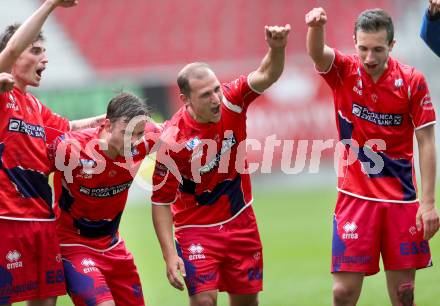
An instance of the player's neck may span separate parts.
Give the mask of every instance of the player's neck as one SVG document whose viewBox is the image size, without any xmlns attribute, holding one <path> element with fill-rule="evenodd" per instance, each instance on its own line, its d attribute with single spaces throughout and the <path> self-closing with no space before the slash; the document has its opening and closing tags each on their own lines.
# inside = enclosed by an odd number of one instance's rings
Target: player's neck
<svg viewBox="0 0 440 306">
<path fill-rule="evenodd" d="M 15 81 L 15 85 L 14 86 L 18 88 L 22 93 L 26 93 L 26 91 L 27 85 L 19 81 Z"/>
</svg>

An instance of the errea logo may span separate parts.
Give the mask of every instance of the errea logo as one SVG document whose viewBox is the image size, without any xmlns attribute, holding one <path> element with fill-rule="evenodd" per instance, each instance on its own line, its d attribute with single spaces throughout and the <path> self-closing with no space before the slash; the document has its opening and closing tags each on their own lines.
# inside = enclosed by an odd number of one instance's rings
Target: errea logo
<svg viewBox="0 0 440 306">
<path fill-rule="evenodd" d="M 98 268 L 96 268 L 96 264 L 95 263 L 92 259 L 88 258 L 84 258 L 81 262 L 81 266 L 82 264 L 85 268 L 83 269 L 84 273 L 97 272 L 99 272 Z"/>
<path fill-rule="evenodd" d="M 191 244 L 188 249 L 189 253 L 190 251 L 189 260 L 193 260 L 204 259 L 206 258 L 204 254 L 203 255 L 204 249 L 201 245 L 202 244 Z"/>
<path fill-rule="evenodd" d="M 346 222 L 344 226 L 343 225 L 343 230 L 346 232 L 342 234 L 342 239 L 358 239 L 358 234 L 354 232 L 357 230 L 358 226 L 354 223 L 356 222 L 348 222 L 350 221 Z"/>
<path fill-rule="evenodd" d="M 9 262 L 6 266 L 9 270 L 17 268 L 23 267 L 23 262 L 18 260 L 21 258 L 21 254 L 16 250 L 12 250 L 7 253 L 6 258 Z"/>
</svg>

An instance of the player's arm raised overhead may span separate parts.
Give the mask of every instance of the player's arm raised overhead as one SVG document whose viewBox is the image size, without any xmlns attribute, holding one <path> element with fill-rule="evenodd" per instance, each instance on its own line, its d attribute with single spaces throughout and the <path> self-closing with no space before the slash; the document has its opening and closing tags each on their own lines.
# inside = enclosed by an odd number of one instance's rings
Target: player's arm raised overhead
<svg viewBox="0 0 440 306">
<path fill-rule="evenodd" d="M 69 7 L 76 5 L 79 0 L 46 0 L 20 27 L 11 38 L 5 48 L 0 54 L 0 72 L 10 72 L 14 63 L 25 49 L 32 43 L 40 32 L 43 25 L 50 13 L 58 6 Z"/>
<path fill-rule="evenodd" d="M 265 38 L 269 48 L 268 52 L 264 57 L 258 69 L 251 74 L 249 80 L 250 86 L 258 92 L 262 92 L 271 86 L 275 82 L 276 82 L 281 75 L 284 69 L 285 55 L 285 49 L 287 44 L 289 32 L 291 28 L 289 24 L 282 26 L 265 26 Z"/>
<path fill-rule="evenodd" d="M 325 10 L 322 8 L 314 8 L 305 15 L 305 21 L 308 27 L 306 45 L 308 54 L 311 57 L 315 64 L 316 69 L 321 72 L 328 71 L 335 57 L 335 54 L 334 50 L 325 44 L 325 25 L 327 21 L 327 16 Z"/>
<path fill-rule="evenodd" d="M 432 238 L 439 228 L 439 217 L 435 205 L 435 188 L 436 166 L 436 159 L 434 135 L 434 125 L 429 125 L 429 126 L 416 130 L 416 134 L 419 150 L 419 159 L 421 178 L 422 196 L 420 200 L 420 206 L 418 211 L 416 220 L 418 229 L 421 230 L 423 224 L 424 235 L 424 239 L 428 239 Z"/>
<path fill-rule="evenodd" d="M 429 4 L 428 9 L 424 16 L 421 28 L 420 35 L 421 37 L 432 50 L 436 54 L 440 57 L 440 0 L 429 0 Z"/>
</svg>

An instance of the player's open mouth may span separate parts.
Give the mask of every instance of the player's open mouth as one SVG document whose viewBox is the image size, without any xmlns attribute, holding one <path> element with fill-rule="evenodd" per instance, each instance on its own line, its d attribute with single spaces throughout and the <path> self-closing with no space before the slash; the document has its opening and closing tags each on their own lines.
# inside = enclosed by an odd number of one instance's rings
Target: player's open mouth
<svg viewBox="0 0 440 306">
<path fill-rule="evenodd" d="M 218 115 L 220 111 L 220 105 L 214 108 L 212 108 L 212 111 L 214 115 Z"/>
<path fill-rule="evenodd" d="M 375 69 L 378 65 L 379 64 L 365 64 L 365 67 L 370 70 L 371 70 Z"/>
<path fill-rule="evenodd" d="M 42 74 L 45 69 L 44 67 L 37 69 L 36 72 L 37 75 L 40 79 L 42 76 Z"/>
</svg>

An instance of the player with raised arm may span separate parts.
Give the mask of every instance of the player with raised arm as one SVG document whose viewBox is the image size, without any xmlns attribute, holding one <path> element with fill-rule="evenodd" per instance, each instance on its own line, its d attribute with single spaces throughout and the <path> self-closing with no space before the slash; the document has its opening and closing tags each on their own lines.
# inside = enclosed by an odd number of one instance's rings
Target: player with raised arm
<svg viewBox="0 0 440 306">
<path fill-rule="evenodd" d="M 253 210 L 250 177 L 246 170 L 246 116 L 249 105 L 281 76 L 284 68 L 285 52 L 290 25 L 282 26 L 266 26 L 265 33 L 269 50 L 258 69 L 246 76 L 242 76 L 228 83 L 221 84 L 209 66 L 204 63 L 190 63 L 179 72 L 177 82 L 180 89 L 180 98 L 184 105 L 164 127 L 165 143 L 170 146 L 162 145 L 157 154 L 157 161 L 153 178 L 152 212 L 154 225 L 165 261 L 168 280 L 175 287 L 183 291 L 183 284 L 179 275 L 179 271 L 184 277 L 190 298 L 190 305 L 216 305 L 218 290 L 228 292 L 232 306 L 258 305 L 258 292 L 262 290 L 263 266 L 262 246 Z M 175 231 L 176 246 L 173 239 L 173 222 Z"/>
<path fill-rule="evenodd" d="M 424 15 L 420 34 L 422 38 L 435 54 L 440 57 L 440 0 L 429 0 L 429 5 Z"/>
<path fill-rule="evenodd" d="M 52 206 L 52 192 L 48 182 L 50 167 L 46 150 L 47 128 L 63 131 L 84 127 L 98 122 L 99 118 L 94 118 L 71 122 L 55 114 L 27 91 L 28 86 L 38 87 L 48 61 L 45 51 L 41 28 L 46 19 L 54 9 L 60 6 L 69 7 L 76 5 L 78 1 L 70 0 L 47 0 L 20 26 L 11 24 L 2 34 L 0 40 L 0 72 L 2 77 L 8 76 L 2 83 L 0 98 L 1 111 L 0 130 L 0 231 L 3 235 L 0 247 L 0 305 L 10 305 L 11 303 L 28 300 L 30 305 L 55 305 L 57 296 L 65 294 L 64 275 L 55 229 L 55 218 Z"/>
<path fill-rule="evenodd" d="M 393 305 L 414 305 L 415 270 L 432 265 L 428 241 L 439 229 L 439 219 L 435 204 L 435 178 L 436 160 L 434 138 L 435 114 L 425 79 L 421 73 L 412 67 L 402 64 L 389 55 L 395 43 L 392 19 L 383 9 L 366 10 L 358 16 L 354 29 L 355 55 L 347 55 L 325 45 L 326 12 L 321 8 L 314 8 L 304 17 L 308 26 L 307 49 L 316 69 L 332 89 L 334 99 L 336 123 L 343 151 L 340 155 L 338 174 L 338 197 L 334 214 L 333 243 L 332 253 L 333 295 L 334 305 L 355 305 L 360 295 L 364 277 L 379 272 L 379 259 L 382 255 L 387 281 L 388 292 Z M 419 150 L 422 189 L 420 202 L 417 196 L 417 191 L 413 161 L 413 137 L 415 133 Z"/>
</svg>

